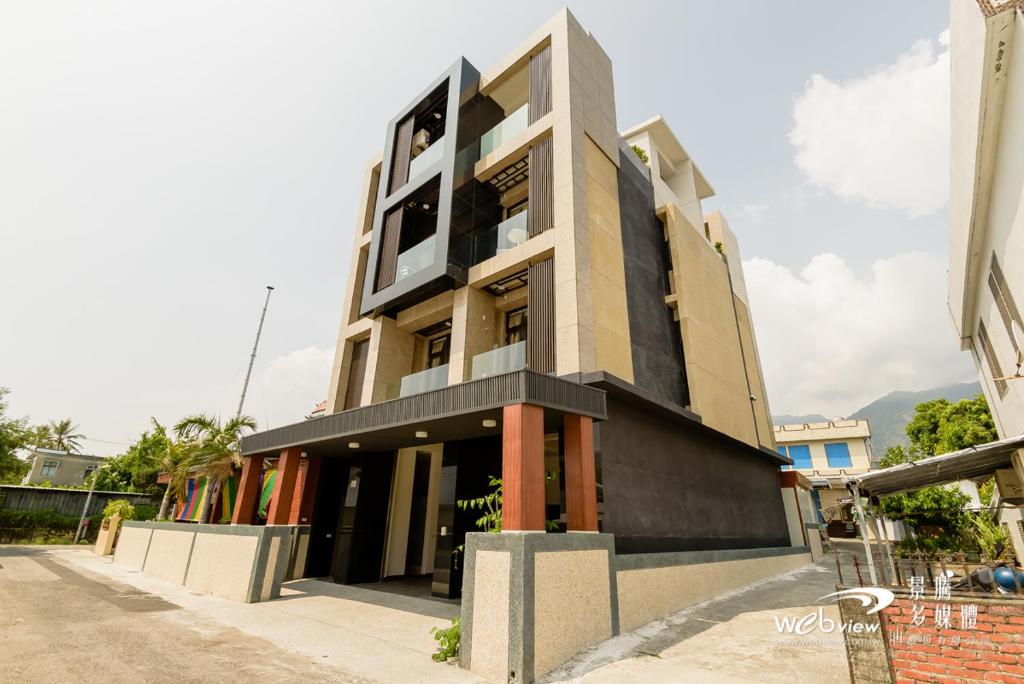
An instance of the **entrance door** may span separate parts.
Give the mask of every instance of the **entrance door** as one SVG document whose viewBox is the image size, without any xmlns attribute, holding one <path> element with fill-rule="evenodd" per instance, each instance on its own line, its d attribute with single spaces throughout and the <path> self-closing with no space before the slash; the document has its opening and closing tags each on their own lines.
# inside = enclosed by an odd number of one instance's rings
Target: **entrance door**
<svg viewBox="0 0 1024 684">
<path fill-rule="evenodd" d="M 349 584 L 380 581 L 382 572 L 383 554 L 385 543 L 394 453 L 362 454 L 355 458 L 349 471 L 337 523 L 337 538 L 334 549 L 331 574 L 337 583 Z"/>
<path fill-rule="evenodd" d="M 335 458 L 323 458 L 318 483 L 310 534 L 310 540 L 304 576 L 312 578 L 319 577 L 327 577 L 331 575 L 338 524 L 339 513 L 343 497 L 346 491 L 345 486 L 348 480 L 349 461 Z"/>
<path fill-rule="evenodd" d="M 432 570 L 423 567 L 424 536 L 427 528 L 428 500 L 430 479 L 431 461 L 431 453 L 417 452 L 414 473 L 409 528 L 406 552 L 405 575 L 423 575 Z"/>
</svg>

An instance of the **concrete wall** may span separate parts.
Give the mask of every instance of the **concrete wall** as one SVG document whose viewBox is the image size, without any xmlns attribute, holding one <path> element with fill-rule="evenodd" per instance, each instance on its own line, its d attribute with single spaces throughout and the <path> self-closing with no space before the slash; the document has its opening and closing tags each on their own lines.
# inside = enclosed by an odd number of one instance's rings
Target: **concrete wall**
<svg viewBox="0 0 1024 684">
<path fill-rule="evenodd" d="M 293 526 L 201 525 L 128 521 L 124 523 L 114 554 L 114 562 L 158 579 L 185 586 L 191 590 L 243 602 L 255 602 L 279 597 L 281 583 L 288 573 L 293 547 L 292 540 L 297 528 Z"/>
<path fill-rule="evenodd" d="M 806 548 L 782 548 L 616 556 L 611 534 L 475 533 L 467 535 L 463 589 L 461 666 L 494 682 L 530 682 L 553 670 L 589 646 L 740 586 L 803 566 L 811 561 Z"/>
</svg>

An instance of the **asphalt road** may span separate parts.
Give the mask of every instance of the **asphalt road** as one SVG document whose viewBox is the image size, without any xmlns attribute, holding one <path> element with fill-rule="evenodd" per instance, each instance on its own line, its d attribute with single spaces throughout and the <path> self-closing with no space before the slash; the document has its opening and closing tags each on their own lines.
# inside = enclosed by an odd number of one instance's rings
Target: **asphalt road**
<svg viewBox="0 0 1024 684">
<path fill-rule="evenodd" d="M 322 681 L 357 682 L 366 681 L 337 669 L 321 665 L 305 657 L 284 651 L 267 640 L 247 635 L 232 627 L 204 625 L 202 632 L 188 625 L 189 612 L 158 597 L 63 564 L 38 547 L 0 546 L 0 680 L 7 682 L 182 682 L 239 681 L 243 682 Z"/>
</svg>

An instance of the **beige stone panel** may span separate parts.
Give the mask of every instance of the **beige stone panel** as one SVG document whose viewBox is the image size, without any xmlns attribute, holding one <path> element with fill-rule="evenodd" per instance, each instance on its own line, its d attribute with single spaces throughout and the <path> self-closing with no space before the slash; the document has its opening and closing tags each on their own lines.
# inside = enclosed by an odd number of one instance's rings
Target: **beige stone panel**
<svg viewBox="0 0 1024 684">
<path fill-rule="evenodd" d="M 630 382 L 634 381 L 633 372 L 630 339 L 610 330 L 599 323 L 594 324 L 594 337 L 596 370 L 603 370 Z"/>
<path fill-rule="evenodd" d="M 382 316 L 374 320 L 367 362 L 367 369 L 364 381 L 362 406 L 399 397 L 400 392 L 401 379 L 412 372 L 414 357 L 414 335 L 399 330 L 394 319 Z"/>
<path fill-rule="evenodd" d="M 508 678 L 510 601 L 510 556 L 509 552 L 480 550 L 476 553 L 472 614 L 471 671 L 492 682 L 506 682 Z"/>
<path fill-rule="evenodd" d="M 702 325 L 697 318 L 689 316 L 680 320 L 686 355 L 686 364 L 699 366 L 716 377 L 719 381 L 747 397 L 749 396 L 743 365 L 743 360 L 734 325 L 731 338 L 723 338 Z M 748 414 L 746 419 L 753 419 Z"/>
<path fill-rule="evenodd" d="M 183 584 L 195 533 L 187 530 L 161 529 L 157 528 L 153 532 L 145 562 L 143 573 L 179 585 Z"/>
<path fill-rule="evenodd" d="M 437 295 L 427 300 L 402 310 L 397 314 L 396 323 L 398 329 L 404 332 L 413 333 L 426 327 L 440 322 L 451 317 L 454 303 L 454 291 L 448 290 Z"/>
<path fill-rule="evenodd" d="M 753 404 L 759 440 L 761 444 L 771 449 L 775 448 L 772 421 L 762 374 L 758 352 L 751 319 L 747 308 L 737 295 L 734 300 L 747 374 L 748 385 L 752 393 L 756 398 Z"/>
<path fill-rule="evenodd" d="M 239 601 L 245 600 L 253 567 L 256 560 L 257 537 L 248 535 L 203 534 L 197 533 L 186 578 L 184 583 L 187 589 Z"/>
<path fill-rule="evenodd" d="M 556 373 L 560 375 L 581 372 L 580 353 L 581 336 L 583 332 L 578 324 L 574 323 L 556 329 Z"/>
<path fill-rule="evenodd" d="M 498 324 L 494 298 L 487 292 L 470 287 L 466 287 L 456 291 L 449 362 L 449 384 L 455 384 L 471 378 L 471 363 L 475 356 L 495 348 L 498 344 Z"/>
<path fill-rule="evenodd" d="M 743 392 L 730 387 L 698 365 L 687 362 L 687 378 L 691 393 L 692 408 L 701 418 L 704 424 L 753 446 L 758 445 L 748 396 Z"/>
<path fill-rule="evenodd" d="M 789 487 L 780 487 L 780 494 L 783 502 L 788 531 L 792 547 L 801 546 L 804 544 L 803 533 L 803 527 L 799 510 L 799 506 L 794 489 Z"/>
<path fill-rule="evenodd" d="M 552 670 L 585 648 L 612 637 L 612 625 L 608 552 L 604 550 L 541 552 L 535 555 L 534 590 L 534 660 L 535 674 L 540 675 Z"/>
<path fill-rule="evenodd" d="M 653 620 L 661 618 L 745 585 L 802 567 L 811 562 L 808 553 L 783 556 L 634 570 L 622 570 L 617 572 L 620 629 L 622 633 L 633 630 Z"/>
<path fill-rule="evenodd" d="M 141 528 L 124 526 L 121 530 L 114 553 L 114 562 L 140 572 L 143 569 L 153 529 L 149 528 Z"/>
</svg>

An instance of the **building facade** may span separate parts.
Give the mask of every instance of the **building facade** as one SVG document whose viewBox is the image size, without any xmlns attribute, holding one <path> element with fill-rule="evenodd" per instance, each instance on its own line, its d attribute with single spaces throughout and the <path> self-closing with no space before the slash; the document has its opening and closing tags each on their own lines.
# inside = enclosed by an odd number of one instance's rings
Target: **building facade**
<svg viewBox="0 0 1024 684">
<path fill-rule="evenodd" d="M 486 72 L 460 57 L 384 126 L 384 151 L 368 162 L 325 415 L 245 437 L 232 524 L 294 525 L 297 538 L 288 576 L 322 577 L 349 584 L 403 577 L 435 595 L 463 598 L 463 665 L 501 681 L 530 681 L 584 647 L 726 589 L 726 577 L 747 581 L 806 562 L 805 535 L 791 531 L 778 470 L 790 461 L 776 450 L 736 239 L 722 215 L 701 210 L 713 188 L 660 116 L 619 134 L 611 62 L 595 39 L 565 9 Z M 475 535 L 481 513 L 464 502 L 493 493 L 500 478 L 502 532 L 527 534 Z M 713 578 L 695 579 L 689 574 L 710 561 L 718 568 Z M 573 602 L 573 610 L 550 613 L 553 599 Z"/>
<path fill-rule="evenodd" d="M 870 428 L 866 420 L 844 420 L 838 419 L 825 422 L 774 426 L 774 433 L 779 453 L 788 456 L 792 461 L 792 465 L 783 466 L 783 470 L 795 470 L 805 477 L 813 487 L 812 499 L 819 522 L 828 524 L 829 536 L 851 536 L 856 535 L 854 521 L 850 512 L 851 497 L 844 484 L 848 477 L 864 473 L 872 468 L 872 455 L 870 441 Z"/>
<path fill-rule="evenodd" d="M 1024 348 L 1024 266 L 1024 95 L 1024 14 L 1021 1 L 953 0 L 951 4 L 951 146 L 949 308 L 962 349 L 971 352 L 1000 437 L 1010 437 L 1024 433 L 1024 379 L 1019 379 Z"/>
<path fill-rule="evenodd" d="M 31 464 L 29 471 L 23 479 L 21 484 L 39 484 L 47 481 L 54 485 L 61 486 L 76 486 L 84 484 L 89 475 L 105 462 L 104 457 L 73 453 L 61 450 L 38 448 L 28 457 Z"/>
</svg>

